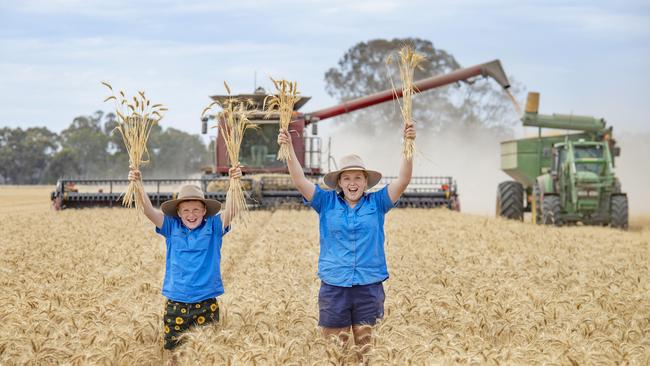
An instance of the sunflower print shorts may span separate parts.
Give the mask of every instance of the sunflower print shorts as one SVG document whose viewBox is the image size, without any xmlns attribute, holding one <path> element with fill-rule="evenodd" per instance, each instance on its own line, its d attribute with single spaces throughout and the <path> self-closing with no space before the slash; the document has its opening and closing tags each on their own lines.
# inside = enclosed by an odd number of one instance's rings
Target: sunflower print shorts
<svg viewBox="0 0 650 366">
<path fill-rule="evenodd" d="M 172 350 L 180 344 L 179 339 L 182 333 L 186 331 L 194 325 L 203 325 L 219 321 L 219 306 L 216 298 L 212 298 L 196 303 L 186 303 L 167 300 L 166 305 L 166 310 L 163 318 L 164 326 L 164 348 L 168 350 Z"/>
</svg>

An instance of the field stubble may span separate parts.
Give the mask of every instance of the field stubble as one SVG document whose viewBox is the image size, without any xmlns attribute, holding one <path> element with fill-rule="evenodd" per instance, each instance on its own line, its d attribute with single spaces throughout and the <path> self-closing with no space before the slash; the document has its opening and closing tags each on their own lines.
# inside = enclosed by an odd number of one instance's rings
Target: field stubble
<svg viewBox="0 0 650 366">
<path fill-rule="evenodd" d="M 649 219 L 633 219 L 630 233 L 595 227 L 550 228 L 440 210 L 395 210 L 386 217 L 386 249 L 391 277 L 386 283 L 386 317 L 375 329 L 374 348 L 369 357 L 373 364 L 587 364 L 610 363 L 650 364 Z M 0 285 L 0 364 L 160 364 L 163 355 L 161 318 L 164 300 L 160 292 L 165 256 L 163 239 L 154 233 L 152 225 L 124 209 L 98 209 L 50 211 L 39 190 L 18 189 L 11 192 L 0 190 Z M 209 363 L 228 364 L 341 364 L 351 361 L 352 350 L 344 350 L 321 338 L 317 325 L 317 299 L 319 284 L 316 274 L 318 250 L 317 216 L 311 211 L 253 212 L 249 229 L 236 228 L 224 238 L 222 269 L 226 292 L 221 298 L 222 322 L 193 331 L 179 351 L 181 364 Z"/>
</svg>

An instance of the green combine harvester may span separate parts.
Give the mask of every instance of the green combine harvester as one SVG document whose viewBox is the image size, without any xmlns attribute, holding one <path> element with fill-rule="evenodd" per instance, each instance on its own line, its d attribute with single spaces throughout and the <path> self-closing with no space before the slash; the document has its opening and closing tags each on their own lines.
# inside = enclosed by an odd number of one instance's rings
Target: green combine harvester
<svg viewBox="0 0 650 366">
<path fill-rule="evenodd" d="M 523 220 L 525 212 L 531 212 L 533 223 L 560 226 L 579 222 L 588 225 L 608 225 L 615 228 L 628 229 L 628 200 L 614 171 L 616 157 L 620 156 L 620 150 L 612 136 L 612 127 L 607 127 L 605 121 L 593 117 L 555 114 L 543 115 L 538 113 L 539 93 L 529 93 L 522 122 L 524 126 L 539 127 L 539 134 L 535 137 L 501 142 L 501 169 L 515 180 L 499 183 L 497 191 L 496 214 L 509 219 Z M 550 129 L 578 131 L 559 135 L 542 136 L 542 128 Z"/>
</svg>

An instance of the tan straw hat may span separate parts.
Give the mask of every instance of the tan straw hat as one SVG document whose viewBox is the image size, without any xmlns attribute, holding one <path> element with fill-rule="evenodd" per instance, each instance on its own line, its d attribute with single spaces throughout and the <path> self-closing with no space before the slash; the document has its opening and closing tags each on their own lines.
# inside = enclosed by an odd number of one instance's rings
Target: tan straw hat
<svg viewBox="0 0 650 366">
<path fill-rule="evenodd" d="M 221 202 L 211 199 L 205 199 L 203 191 L 198 187 L 194 185 L 183 185 L 180 189 L 177 199 L 166 201 L 161 205 L 161 209 L 165 215 L 172 216 L 178 216 L 177 211 L 177 206 L 184 201 L 202 201 L 206 207 L 206 216 L 211 216 L 219 212 L 221 206 Z"/>
<path fill-rule="evenodd" d="M 339 162 L 340 169 L 329 173 L 324 176 L 324 183 L 329 187 L 335 189 L 339 189 L 338 182 L 339 176 L 342 172 L 356 170 L 365 171 L 367 174 L 367 185 L 366 189 L 369 189 L 379 183 L 382 176 L 380 172 L 366 169 L 363 160 L 357 155 L 352 154 L 352 155 L 343 156 Z"/>
</svg>

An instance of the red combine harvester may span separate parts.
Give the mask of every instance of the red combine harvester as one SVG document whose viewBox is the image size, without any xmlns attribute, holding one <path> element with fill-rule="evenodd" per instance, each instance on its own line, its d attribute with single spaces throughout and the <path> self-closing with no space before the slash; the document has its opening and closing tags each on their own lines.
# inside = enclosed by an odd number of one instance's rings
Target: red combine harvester
<svg viewBox="0 0 650 366">
<path fill-rule="evenodd" d="M 250 120 L 261 128 L 247 133 L 241 145 L 240 158 L 244 174 L 242 183 L 252 207 L 263 208 L 272 208 L 289 203 L 300 203 L 300 194 L 294 189 L 284 162 L 275 159 L 279 148 L 277 144 L 278 118 L 265 118 L 263 104 L 267 94 L 261 87 L 255 93 L 238 95 L 232 97 L 250 100 L 252 112 Z M 321 138 L 317 136 L 317 124 L 326 119 L 402 97 L 402 90 L 390 89 L 309 113 L 298 112 L 311 98 L 303 96 L 294 106 L 295 116 L 290 126 L 293 146 L 307 177 L 317 183 L 322 176 L 321 163 Z M 52 197 L 55 207 L 72 208 L 99 206 L 118 206 L 121 193 L 113 191 L 116 186 L 125 187 L 128 182 L 123 179 L 103 180 L 60 180 Z M 224 200 L 227 186 L 229 163 L 224 140 L 218 134 L 215 146 L 215 166 L 200 179 L 149 179 L 142 182 L 155 188 L 147 188 L 152 201 L 156 206 L 174 197 L 174 193 L 164 190 L 167 186 L 193 183 L 201 185 L 208 196 L 215 199 Z M 400 200 L 400 207 L 445 207 L 458 210 L 459 204 L 456 183 L 452 177 L 415 176 Z M 413 84 L 421 92 L 477 77 L 491 77 L 504 89 L 510 86 L 499 60 L 494 61 L 419 80 Z M 64 189 L 72 183 L 76 185 L 100 185 L 106 187 L 102 192 L 94 193 L 74 192 Z M 213 116 L 202 119 L 202 133 L 207 133 L 208 122 Z M 375 190 L 390 182 L 395 177 L 384 177 Z M 224 95 L 211 96 L 212 100 L 222 100 L 230 96 Z M 305 129 L 311 125 L 311 136 L 307 136 Z"/>
</svg>

